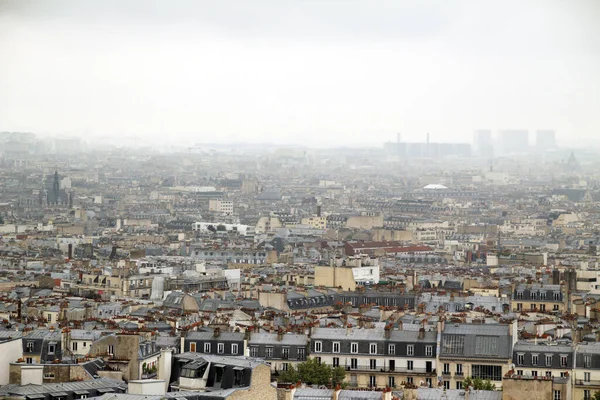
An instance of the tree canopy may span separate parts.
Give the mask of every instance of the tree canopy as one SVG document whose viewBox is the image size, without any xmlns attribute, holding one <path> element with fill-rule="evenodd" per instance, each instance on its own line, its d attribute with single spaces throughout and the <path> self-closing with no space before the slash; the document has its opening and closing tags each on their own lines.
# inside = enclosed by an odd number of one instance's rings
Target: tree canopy
<svg viewBox="0 0 600 400">
<path fill-rule="evenodd" d="M 314 358 L 309 358 L 307 361 L 299 364 L 295 367 L 291 364 L 287 371 L 283 371 L 279 374 L 278 382 L 295 383 L 299 381 L 311 385 L 324 385 L 334 387 L 338 385 L 342 386 L 345 375 L 345 370 L 341 367 L 333 367 L 319 362 Z"/>
<path fill-rule="evenodd" d="M 463 382 L 463 388 L 472 387 L 476 390 L 488 390 L 492 391 L 496 389 L 494 384 L 489 380 L 485 380 L 485 381 L 480 378 L 466 378 Z"/>
</svg>

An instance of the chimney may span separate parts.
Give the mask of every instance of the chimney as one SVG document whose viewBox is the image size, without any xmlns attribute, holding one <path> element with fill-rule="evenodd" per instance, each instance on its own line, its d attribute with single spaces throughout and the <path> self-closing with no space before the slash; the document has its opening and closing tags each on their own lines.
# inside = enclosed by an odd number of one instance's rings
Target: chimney
<svg viewBox="0 0 600 400">
<path fill-rule="evenodd" d="M 333 391 L 332 400 L 338 400 L 341 393 L 341 386 L 339 385 L 337 385 L 334 389 Z"/>
<path fill-rule="evenodd" d="M 284 333 L 282 328 L 279 328 L 277 334 L 277 341 L 282 341 L 283 337 L 283 335 Z"/>
<path fill-rule="evenodd" d="M 384 336 L 386 340 L 389 340 L 391 337 L 392 324 L 387 324 L 384 329 Z"/>
<path fill-rule="evenodd" d="M 214 330 L 214 338 L 218 338 L 219 337 L 221 332 L 220 331 L 220 327 L 216 327 Z"/>
<path fill-rule="evenodd" d="M 392 392 L 391 388 L 385 388 L 382 393 L 382 400 L 392 400 Z"/>
<path fill-rule="evenodd" d="M 349 336 L 352 332 L 352 324 L 347 324 L 346 329 L 346 336 Z"/>
<path fill-rule="evenodd" d="M 68 245 L 68 258 L 70 261 L 73 257 L 73 245 L 74 244 L 70 243 Z"/>
<path fill-rule="evenodd" d="M 403 331 L 403 323 L 400 319 L 398 322 L 398 329 L 399 331 Z"/>
<path fill-rule="evenodd" d="M 321 205 L 317 205 L 317 217 L 321 217 Z"/>
<path fill-rule="evenodd" d="M 424 327 L 421 327 L 419 330 L 418 336 L 419 340 L 423 340 L 425 336 L 425 331 Z"/>
</svg>

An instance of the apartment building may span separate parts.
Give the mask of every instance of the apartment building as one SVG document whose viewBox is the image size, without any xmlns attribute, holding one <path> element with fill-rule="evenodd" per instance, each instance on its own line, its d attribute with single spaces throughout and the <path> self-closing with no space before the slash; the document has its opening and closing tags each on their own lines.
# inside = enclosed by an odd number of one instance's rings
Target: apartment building
<svg viewBox="0 0 600 400">
<path fill-rule="evenodd" d="M 300 362 L 306 361 L 309 345 L 307 335 L 301 334 L 283 333 L 283 330 L 276 333 L 252 333 L 251 337 L 248 343 L 250 357 L 257 357 L 265 360 L 270 365 L 273 372 L 288 370 L 290 364 L 296 364 Z"/>
<path fill-rule="evenodd" d="M 382 329 L 359 329 L 351 327 L 343 328 L 316 328 L 311 337 L 311 356 L 326 364 L 336 367 L 340 366 L 346 369 L 346 379 L 351 387 L 369 387 L 373 388 L 394 387 L 399 386 L 402 382 L 433 385 L 436 379 L 436 343 L 437 333 L 433 331 L 427 331 L 422 328 L 418 331 L 394 330 L 389 325 Z"/>
<path fill-rule="evenodd" d="M 485 380 L 489 380 L 499 388 L 502 384 L 502 377 L 509 371 L 512 360 L 512 351 L 514 343 L 518 340 L 517 331 L 517 321 L 510 324 L 464 324 L 446 323 L 441 332 L 441 343 L 439 359 L 438 379 L 442 381 L 444 388 L 449 389 L 462 388 L 462 383 L 465 377 L 479 378 Z"/>
<path fill-rule="evenodd" d="M 516 312 L 538 311 L 543 312 L 563 312 L 567 310 L 567 297 L 564 292 L 564 287 L 560 285 L 546 285 L 535 283 L 533 284 L 520 284 L 515 287 L 512 294 L 512 309 Z"/>
<path fill-rule="evenodd" d="M 572 373 L 573 379 L 573 390 L 572 399 L 579 399 L 590 400 L 596 391 L 600 391 L 600 343 L 581 343 L 577 345 L 574 354 L 574 364 Z"/>
</svg>

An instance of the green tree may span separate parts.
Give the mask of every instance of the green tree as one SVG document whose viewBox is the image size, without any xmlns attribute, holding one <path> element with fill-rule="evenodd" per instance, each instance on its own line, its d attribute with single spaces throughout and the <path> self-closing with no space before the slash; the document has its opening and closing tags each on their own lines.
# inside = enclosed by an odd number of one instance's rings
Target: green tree
<svg viewBox="0 0 600 400">
<path fill-rule="evenodd" d="M 221 232 L 226 231 L 226 229 L 225 225 L 219 224 L 216 229 L 217 229 L 217 231 Z"/>
<path fill-rule="evenodd" d="M 333 368 L 326 364 L 318 362 L 316 358 L 309 358 L 307 361 L 299 364 L 295 367 L 291 364 L 287 371 L 282 371 L 279 376 L 278 382 L 294 383 L 299 381 L 311 385 L 324 385 L 334 387 L 338 385 L 342 386 L 345 375 L 345 370 L 341 367 Z"/>
<path fill-rule="evenodd" d="M 592 400 L 600 400 L 600 391 L 595 391 L 597 392 L 594 392 L 593 397 L 592 395 Z"/>
<path fill-rule="evenodd" d="M 480 378 L 475 378 L 474 380 L 471 376 L 471 378 L 466 378 L 463 382 L 463 388 L 473 387 L 473 389 L 478 390 L 487 390 L 492 391 L 496 389 L 494 384 L 489 380 L 485 380 L 485 381 Z"/>
</svg>

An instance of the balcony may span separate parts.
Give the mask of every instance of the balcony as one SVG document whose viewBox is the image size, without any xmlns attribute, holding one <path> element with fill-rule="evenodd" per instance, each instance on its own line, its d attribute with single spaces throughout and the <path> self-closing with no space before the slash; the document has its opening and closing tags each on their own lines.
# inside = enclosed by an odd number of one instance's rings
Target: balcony
<svg viewBox="0 0 600 400">
<path fill-rule="evenodd" d="M 359 366 L 354 367 L 348 366 L 341 366 L 348 372 L 356 371 L 359 372 L 384 373 L 392 373 L 415 374 L 426 374 L 435 375 L 437 370 L 431 368 L 428 372 L 426 368 L 415 368 L 409 369 L 405 367 L 399 367 L 389 368 L 389 366 L 378 366 L 374 369 L 369 366 L 364 366 Z M 330 364 L 332 367 L 334 366 Z"/>
<path fill-rule="evenodd" d="M 600 387 L 600 380 L 589 380 L 577 379 L 575 380 L 575 384 L 576 386 L 589 387 L 596 387 L 596 386 Z"/>
</svg>

